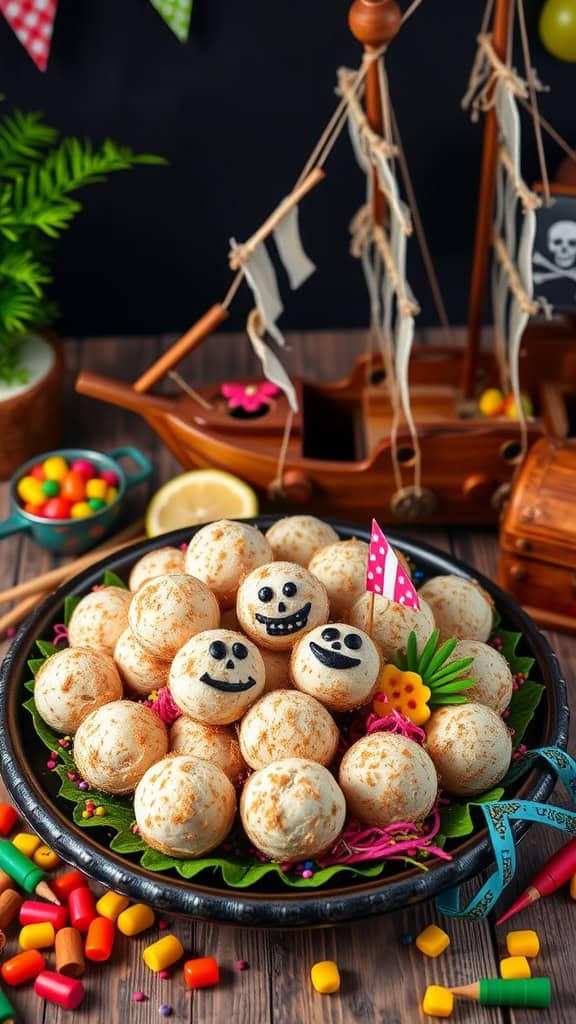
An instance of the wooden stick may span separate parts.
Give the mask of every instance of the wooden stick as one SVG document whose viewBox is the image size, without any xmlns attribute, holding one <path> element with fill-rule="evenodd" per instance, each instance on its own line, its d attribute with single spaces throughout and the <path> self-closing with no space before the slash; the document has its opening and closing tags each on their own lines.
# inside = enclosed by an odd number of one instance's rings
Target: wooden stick
<svg viewBox="0 0 576 1024">
<path fill-rule="evenodd" d="M 133 388 L 137 393 L 145 392 L 156 383 L 171 369 L 175 366 L 201 342 L 219 326 L 229 315 L 227 310 L 219 303 L 213 306 L 143 374 L 134 382 Z"/>
<path fill-rule="evenodd" d="M 55 589 L 60 583 L 100 560 L 104 556 L 122 548 L 131 543 L 143 538 L 142 530 L 143 520 L 138 520 L 85 555 L 76 560 L 62 565 L 57 568 L 32 579 L 16 585 L 0 593 L 0 604 L 48 591 Z"/>
<path fill-rule="evenodd" d="M 9 612 L 0 617 L 0 641 L 7 630 L 20 624 L 27 616 L 43 599 L 46 595 L 46 592 L 41 591 L 27 597 L 14 606 Z"/>
</svg>

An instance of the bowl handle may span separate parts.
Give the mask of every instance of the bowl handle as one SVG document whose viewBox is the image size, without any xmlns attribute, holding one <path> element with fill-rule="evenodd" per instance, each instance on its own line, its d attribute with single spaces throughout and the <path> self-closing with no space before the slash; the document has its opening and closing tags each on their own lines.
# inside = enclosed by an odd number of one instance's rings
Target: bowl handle
<svg viewBox="0 0 576 1024">
<path fill-rule="evenodd" d="M 149 478 L 153 472 L 153 466 L 144 454 L 138 449 L 132 446 L 129 446 L 116 449 L 108 453 L 110 458 L 117 460 L 122 457 L 130 457 L 141 467 L 139 471 L 131 474 L 126 474 L 126 486 L 129 488 Z"/>
<path fill-rule="evenodd" d="M 14 515 L 0 522 L 0 539 L 7 537 L 19 532 L 25 532 L 30 529 L 30 525 L 17 515 Z"/>
</svg>

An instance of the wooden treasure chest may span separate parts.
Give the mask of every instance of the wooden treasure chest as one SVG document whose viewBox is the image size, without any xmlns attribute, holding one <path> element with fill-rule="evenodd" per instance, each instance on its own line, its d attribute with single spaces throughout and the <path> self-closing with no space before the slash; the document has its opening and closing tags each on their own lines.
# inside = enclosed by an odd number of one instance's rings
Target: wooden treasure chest
<svg viewBox="0 0 576 1024">
<path fill-rule="evenodd" d="M 538 623 L 549 628 L 576 632 L 576 441 L 544 437 L 533 445 L 514 483 L 509 500 L 504 510 L 500 528 L 500 557 L 498 571 L 498 584 L 513 596 Z"/>
</svg>

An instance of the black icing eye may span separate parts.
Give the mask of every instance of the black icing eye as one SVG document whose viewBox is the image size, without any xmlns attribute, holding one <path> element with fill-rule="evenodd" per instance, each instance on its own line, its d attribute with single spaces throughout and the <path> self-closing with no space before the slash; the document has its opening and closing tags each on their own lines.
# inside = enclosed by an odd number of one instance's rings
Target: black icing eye
<svg viewBox="0 0 576 1024">
<path fill-rule="evenodd" d="M 361 637 L 357 634 L 351 634 L 346 635 L 344 639 L 344 643 L 347 648 L 354 650 L 359 650 L 362 646 L 363 641 Z"/>
<path fill-rule="evenodd" d="M 273 598 L 274 594 L 273 590 L 269 587 L 262 587 L 258 593 L 258 597 L 261 602 L 266 603 L 270 602 Z"/>
<path fill-rule="evenodd" d="M 217 640 L 210 643 L 209 652 L 210 656 L 217 660 L 223 660 L 227 655 L 227 649 L 225 644 L 221 641 Z"/>
<path fill-rule="evenodd" d="M 288 582 L 283 585 L 282 591 L 283 595 L 289 598 L 294 596 L 297 592 L 297 586 L 292 582 Z"/>
<path fill-rule="evenodd" d="M 248 651 L 244 644 L 239 642 L 235 642 L 232 646 L 232 652 L 235 658 L 239 660 L 242 660 L 246 658 L 248 654 Z"/>
<path fill-rule="evenodd" d="M 328 642 L 338 640 L 340 636 L 340 631 L 335 628 L 330 627 L 323 630 L 321 636 L 324 641 Z"/>
</svg>

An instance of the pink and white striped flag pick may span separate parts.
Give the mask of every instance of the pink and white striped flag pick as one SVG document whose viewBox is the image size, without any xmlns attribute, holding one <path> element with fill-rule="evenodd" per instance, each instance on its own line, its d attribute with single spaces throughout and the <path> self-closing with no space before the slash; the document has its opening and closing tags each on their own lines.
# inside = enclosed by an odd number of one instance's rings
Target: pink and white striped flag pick
<svg viewBox="0 0 576 1024">
<path fill-rule="evenodd" d="M 420 604 L 418 596 L 406 571 L 398 559 L 377 522 L 374 518 L 372 522 L 366 578 L 366 590 L 373 593 L 384 596 L 399 604 L 419 610 Z"/>
<path fill-rule="evenodd" d="M 21 43 L 42 72 L 46 69 L 49 55 L 57 4 L 57 0 L 0 0 L 0 11 L 6 19 Z"/>
</svg>

